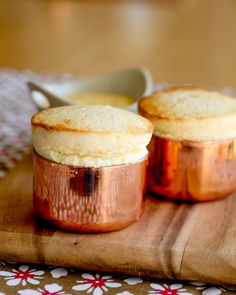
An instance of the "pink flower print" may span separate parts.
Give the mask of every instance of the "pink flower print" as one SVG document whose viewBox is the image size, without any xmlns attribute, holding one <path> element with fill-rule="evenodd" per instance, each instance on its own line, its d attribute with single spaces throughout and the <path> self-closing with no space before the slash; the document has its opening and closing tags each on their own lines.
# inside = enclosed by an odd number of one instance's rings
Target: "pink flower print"
<svg viewBox="0 0 236 295">
<path fill-rule="evenodd" d="M 40 283 L 39 282 L 38 279 L 42 279 L 41 275 L 45 274 L 44 273 L 44 271 L 34 269 L 30 270 L 28 265 L 21 265 L 18 270 L 14 269 L 12 269 L 12 272 L 4 271 L 0 271 L 0 276 L 5 276 L 5 280 L 7 280 L 7 285 L 11 286 L 15 286 L 21 283 L 24 287 L 28 283 L 36 285 Z"/>
<path fill-rule="evenodd" d="M 121 284 L 119 283 L 114 282 L 114 279 L 113 281 L 112 276 L 102 276 L 101 278 L 99 274 L 95 274 L 94 276 L 91 274 L 85 273 L 81 275 L 83 279 L 82 281 L 77 281 L 79 284 L 72 287 L 73 290 L 78 291 L 87 290 L 87 294 L 88 293 L 92 292 L 93 295 L 102 295 L 104 290 L 106 293 L 108 290 L 108 288 L 117 288 L 121 286 Z"/>
<path fill-rule="evenodd" d="M 49 284 L 45 285 L 44 289 L 39 288 L 36 290 L 31 289 L 21 290 L 17 292 L 21 295 L 71 295 L 66 293 L 61 289 L 63 289 L 60 285 L 53 283 L 55 284 Z"/>
<path fill-rule="evenodd" d="M 184 286 L 181 284 L 172 284 L 169 286 L 166 284 L 162 285 L 164 286 L 154 283 L 153 283 L 150 285 L 154 290 L 149 291 L 149 294 L 169 295 L 192 295 L 192 293 L 186 292 L 185 292 L 186 290 L 181 288 Z"/>
<path fill-rule="evenodd" d="M 195 281 L 197 282 L 191 282 L 190 284 L 196 287 L 197 290 L 201 291 L 202 295 L 219 295 L 223 293 L 221 292 L 230 291 L 235 291 L 236 289 L 236 287 L 234 286 L 225 286 L 227 285 L 219 286 L 221 285 L 215 286 L 205 283 Z"/>
</svg>

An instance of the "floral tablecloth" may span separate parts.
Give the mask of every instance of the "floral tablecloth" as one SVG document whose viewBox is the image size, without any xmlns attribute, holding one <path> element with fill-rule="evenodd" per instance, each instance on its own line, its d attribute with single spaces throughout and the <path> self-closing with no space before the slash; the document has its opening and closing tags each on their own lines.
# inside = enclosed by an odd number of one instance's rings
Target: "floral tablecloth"
<svg viewBox="0 0 236 295">
<path fill-rule="evenodd" d="M 90 294 L 94 295 L 111 294 L 123 295 L 142 294 L 177 295 L 199 294 L 208 295 L 231 294 L 236 294 L 236 286 L 215 286 L 199 282 L 185 282 L 164 280 L 156 280 L 145 278 L 132 277 L 89 272 L 53 266 L 49 266 L 26 264 L 9 261 L 0 261 L 0 295 L 7 294 L 37 295 L 84 294 Z M 31 140 L 30 135 L 30 117 L 36 110 L 34 106 L 30 101 L 26 86 L 26 81 L 33 80 L 41 82 L 50 81 L 63 81 L 73 79 L 73 76 L 66 74 L 62 76 L 54 76 L 46 74 L 39 74 L 29 71 L 16 72 L 15 70 L 3 69 L 0 72 L 0 178 L 22 158 L 29 148 Z"/>
</svg>

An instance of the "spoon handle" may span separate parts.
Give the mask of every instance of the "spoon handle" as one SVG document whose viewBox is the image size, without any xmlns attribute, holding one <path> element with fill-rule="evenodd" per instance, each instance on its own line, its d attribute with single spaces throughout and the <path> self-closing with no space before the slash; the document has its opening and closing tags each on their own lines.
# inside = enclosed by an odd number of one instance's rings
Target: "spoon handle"
<svg viewBox="0 0 236 295">
<path fill-rule="evenodd" d="M 30 81 L 28 81 L 27 84 L 29 91 L 31 95 L 30 96 L 32 100 L 33 103 L 40 109 L 44 109 L 49 107 L 53 107 L 65 105 L 65 102 L 61 101 L 61 99 L 47 90 L 41 87 L 41 86 L 34 82 Z"/>
</svg>

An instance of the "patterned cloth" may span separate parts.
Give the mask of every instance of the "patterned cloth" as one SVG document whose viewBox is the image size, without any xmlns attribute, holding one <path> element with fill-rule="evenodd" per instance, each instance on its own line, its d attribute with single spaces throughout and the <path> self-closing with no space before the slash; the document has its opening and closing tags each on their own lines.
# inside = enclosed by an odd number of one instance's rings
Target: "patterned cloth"
<svg viewBox="0 0 236 295">
<path fill-rule="evenodd" d="M 86 294 L 98 295 L 107 294 L 127 295 L 138 294 L 182 295 L 195 294 L 211 295 L 228 294 L 236 294 L 236 286 L 214 286 L 199 282 L 194 282 L 186 283 L 177 281 L 145 279 L 143 278 L 79 271 L 59 267 L 25 264 L 21 264 L 14 262 L 0 261 L 0 295 L 7 294 L 37 295 Z M 31 80 L 42 82 L 56 82 L 67 81 L 73 79 L 72 75 L 54 76 L 46 74 L 42 75 L 27 71 L 19 72 L 12 70 L 4 69 L 0 71 L 0 178 L 22 158 L 24 154 L 29 148 L 31 142 L 30 133 L 30 119 L 36 109 L 30 101 L 25 82 Z M 225 89 L 228 93 L 232 90 Z"/>
</svg>

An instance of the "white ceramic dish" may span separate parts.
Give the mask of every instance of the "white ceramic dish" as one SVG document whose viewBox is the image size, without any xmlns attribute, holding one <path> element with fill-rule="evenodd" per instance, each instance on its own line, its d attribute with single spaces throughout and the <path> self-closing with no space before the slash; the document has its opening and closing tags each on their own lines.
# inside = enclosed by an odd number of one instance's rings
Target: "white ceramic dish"
<svg viewBox="0 0 236 295">
<path fill-rule="evenodd" d="M 86 92 L 92 92 L 111 93 L 130 96 L 134 100 L 133 104 L 129 105 L 125 108 L 132 111 L 136 111 L 137 105 L 137 101 L 142 97 L 152 92 L 153 88 L 153 84 L 151 75 L 147 69 L 143 68 L 132 68 L 107 75 L 90 79 L 78 79 L 68 82 L 60 83 L 45 83 L 41 84 L 31 81 L 27 83 L 30 92 L 30 96 L 34 104 L 40 109 L 65 105 L 76 104 L 72 101 L 67 98 L 67 97 L 77 93 Z"/>
</svg>

